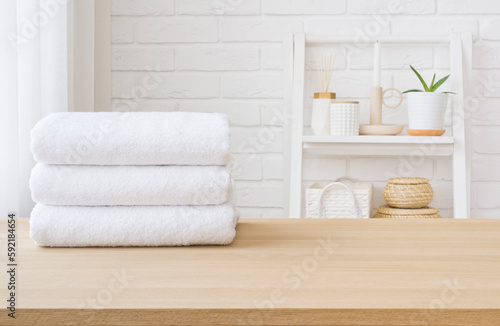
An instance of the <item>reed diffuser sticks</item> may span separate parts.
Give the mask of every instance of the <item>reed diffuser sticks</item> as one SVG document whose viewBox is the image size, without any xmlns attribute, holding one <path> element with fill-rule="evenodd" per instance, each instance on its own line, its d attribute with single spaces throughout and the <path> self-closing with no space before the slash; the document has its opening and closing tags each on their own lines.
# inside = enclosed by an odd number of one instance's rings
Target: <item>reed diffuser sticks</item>
<svg viewBox="0 0 500 326">
<path fill-rule="evenodd" d="M 318 75 L 320 82 L 321 88 L 321 92 L 325 93 L 328 92 L 331 80 L 332 73 L 336 57 L 331 54 L 329 55 L 316 55 L 316 60 Z"/>
</svg>

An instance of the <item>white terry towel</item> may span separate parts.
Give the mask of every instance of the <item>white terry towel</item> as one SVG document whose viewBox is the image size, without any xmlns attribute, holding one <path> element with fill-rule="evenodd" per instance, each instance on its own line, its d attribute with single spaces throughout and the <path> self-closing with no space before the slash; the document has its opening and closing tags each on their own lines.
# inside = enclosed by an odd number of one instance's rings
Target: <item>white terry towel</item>
<svg viewBox="0 0 500 326">
<path fill-rule="evenodd" d="M 56 205 L 82 206 L 121 205 L 212 205 L 223 204 L 229 200 L 231 188 L 231 174 L 225 166 L 102 166 L 80 165 L 47 165 L 39 163 L 32 170 L 30 184 L 32 199 L 38 203 Z"/>
<path fill-rule="evenodd" d="M 227 115 L 215 113 L 161 112 L 76 112 L 74 113 L 54 113 L 39 121 L 31 132 L 31 148 L 35 161 L 48 164 L 114 165 L 224 165 L 228 163 L 230 150 L 230 129 Z"/>
<path fill-rule="evenodd" d="M 30 236 L 37 245 L 53 247 L 86 247 L 129 246 L 177 246 L 200 245 L 229 245 L 233 240 L 236 233 L 235 229 L 238 219 L 238 213 L 230 203 L 222 205 L 204 206 L 99 206 L 92 207 L 78 206 L 54 206 L 37 204 L 33 210 L 30 221 Z"/>
</svg>

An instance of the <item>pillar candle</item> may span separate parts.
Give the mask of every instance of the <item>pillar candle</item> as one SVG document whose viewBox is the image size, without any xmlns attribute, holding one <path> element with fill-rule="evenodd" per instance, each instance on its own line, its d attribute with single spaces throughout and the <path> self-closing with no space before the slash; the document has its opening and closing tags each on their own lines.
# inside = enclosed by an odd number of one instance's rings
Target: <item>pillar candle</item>
<svg viewBox="0 0 500 326">
<path fill-rule="evenodd" d="M 376 87 L 380 87 L 381 85 L 381 70 L 380 49 L 380 44 L 378 41 L 374 43 L 374 56 L 373 75 L 374 73 L 373 86 Z"/>
</svg>

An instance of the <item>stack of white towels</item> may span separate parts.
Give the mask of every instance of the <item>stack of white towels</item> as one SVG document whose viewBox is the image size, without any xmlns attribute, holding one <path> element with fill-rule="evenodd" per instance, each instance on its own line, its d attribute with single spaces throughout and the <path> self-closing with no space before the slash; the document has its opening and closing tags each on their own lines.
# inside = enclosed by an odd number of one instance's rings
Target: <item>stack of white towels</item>
<svg viewBox="0 0 500 326">
<path fill-rule="evenodd" d="M 40 121 L 32 130 L 31 150 L 37 163 L 32 172 L 30 184 L 33 199 L 37 204 L 32 213 L 30 223 L 30 235 L 38 245 L 54 247 L 226 245 L 233 241 L 239 216 L 234 204 L 230 166 L 230 128 L 227 116 L 222 114 L 174 112 L 137 112 L 131 113 L 105 112 L 99 113 L 55 113 Z"/>
</svg>

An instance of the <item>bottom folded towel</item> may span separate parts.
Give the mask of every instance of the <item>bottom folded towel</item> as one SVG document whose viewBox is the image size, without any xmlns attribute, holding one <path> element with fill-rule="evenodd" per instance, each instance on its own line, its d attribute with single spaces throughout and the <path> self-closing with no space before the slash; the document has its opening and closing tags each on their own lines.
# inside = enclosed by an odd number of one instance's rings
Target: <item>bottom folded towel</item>
<svg viewBox="0 0 500 326">
<path fill-rule="evenodd" d="M 97 206 L 93 207 L 79 206 L 56 206 L 37 204 L 33 210 L 30 221 L 30 236 L 38 246 L 59 247 L 102 247 L 135 246 L 177 246 L 200 245 L 229 245 L 233 240 L 236 233 L 235 229 L 239 216 L 238 211 L 229 203 L 221 205 L 205 206 Z"/>
</svg>

